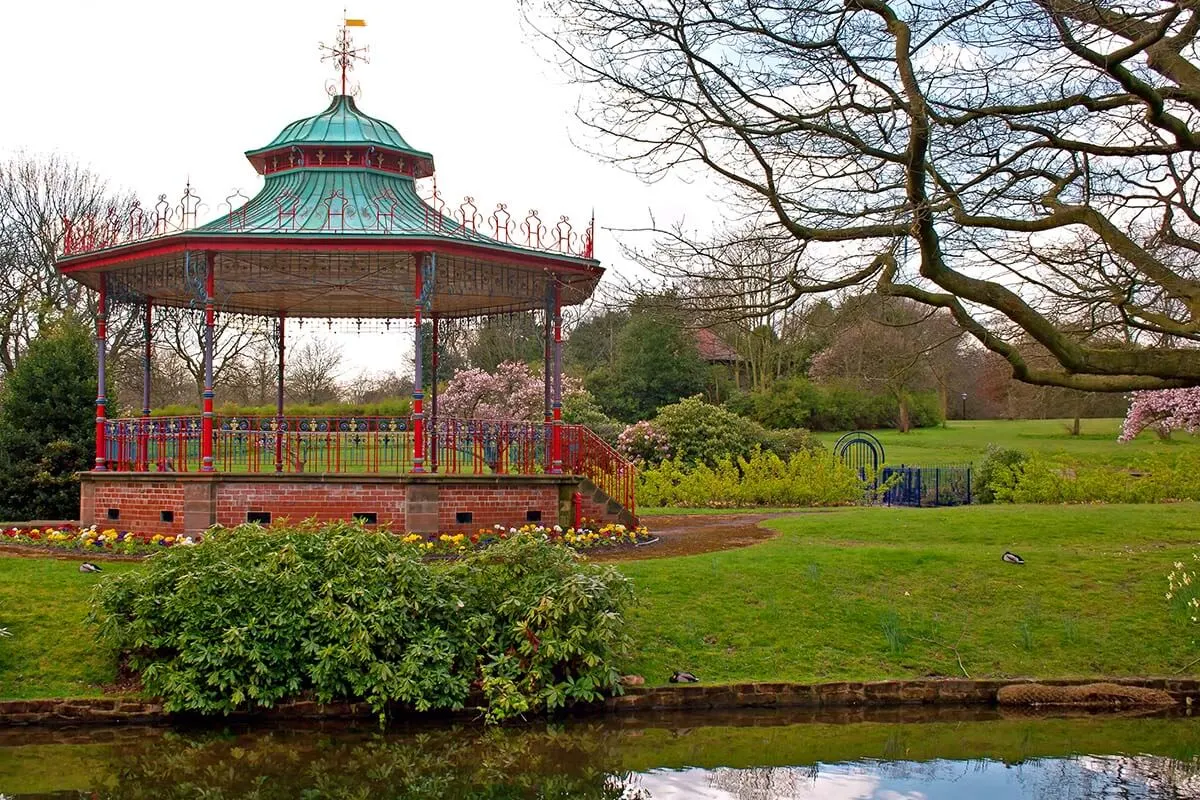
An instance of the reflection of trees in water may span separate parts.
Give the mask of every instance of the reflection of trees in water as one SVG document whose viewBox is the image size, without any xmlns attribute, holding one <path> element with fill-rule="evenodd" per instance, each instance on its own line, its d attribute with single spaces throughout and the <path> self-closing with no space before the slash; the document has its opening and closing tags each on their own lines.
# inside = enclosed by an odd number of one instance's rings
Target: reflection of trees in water
<svg viewBox="0 0 1200 800">
<path fill-rule="evenodd" d="M 625 790 L 604 768 L 611 750 L 603 737 L 546 732 L 445 729 L 434 732 L 400 736 L 369 734 L 325 736 L 320 732 L 260 732 L 246 736 L 169 736 L 123 747 L 113 754 L 115 774 L 99 782 L 93 797 L 99 800 L 169 800 L 201 797 L 207 800 L 278 800 L 311 797 L 327 800 L 443 800 L 468 796 L 474 800 L 622 800 Z"/>
</svg>

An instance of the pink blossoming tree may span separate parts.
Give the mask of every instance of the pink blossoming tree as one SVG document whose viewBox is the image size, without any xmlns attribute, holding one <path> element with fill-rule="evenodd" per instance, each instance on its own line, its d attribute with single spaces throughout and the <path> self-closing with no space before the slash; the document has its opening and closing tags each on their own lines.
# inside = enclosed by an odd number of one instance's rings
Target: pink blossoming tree
<svg viewBox="0 0 1200 800">
<path fill-rule="evenodd" d="M 544 378 L 534 373 L 526 363 L 509 361 L 499 364 L 493 373 L 477 368 L 461 370 L 454 375 L 439 398 L 439 414 L 448 417 L 487 419 L 541 421 L 544 414 Z M 582 386 L 577 380 L 564 376 L 562 389 L 564 397 L 583 392 Z"/>
<path fill-rule="evenodd" d="M 1177 430 L 1193 433 L 1200 431 L 1200 387 L 1191 388 L 1133 392 L 1129 410 L 1123 424 L 1120 441 L 1130 441 L 1147 428 L 1151 428 L 1164 438 L 1169 436 L 1172 431 Z"/>
</svg>

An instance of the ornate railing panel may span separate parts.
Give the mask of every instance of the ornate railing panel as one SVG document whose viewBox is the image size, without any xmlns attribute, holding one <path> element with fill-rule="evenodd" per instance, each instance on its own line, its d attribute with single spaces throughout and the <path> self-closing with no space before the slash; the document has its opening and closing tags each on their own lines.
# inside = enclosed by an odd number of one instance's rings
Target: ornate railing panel
<svg viewBox="0 0 1200 800">
<path fill-rule="evenodd" d="M 409 472 L 413 466 L 411 417 L 256 417 L 220 416 L 215 423 L 214 468 L 220 472 L 351 473 L 377 474 Z M 440 418 L 426 427 L 426 468 L 432 472 L 454 475 L 533 475 L 548 472 L 551 427 L 542 422 Z M 201 417 L 197 416 L 112 419 L 106 422 L 108 465 L 111 470 L 145 472 L 194 472 L 200 470 Z M 634 510 L 635 467 L 587 427 L 579 425 L 562 425 L 562 456 L 564 472 L 585 476 L 630 511 Z"/>
</svg>

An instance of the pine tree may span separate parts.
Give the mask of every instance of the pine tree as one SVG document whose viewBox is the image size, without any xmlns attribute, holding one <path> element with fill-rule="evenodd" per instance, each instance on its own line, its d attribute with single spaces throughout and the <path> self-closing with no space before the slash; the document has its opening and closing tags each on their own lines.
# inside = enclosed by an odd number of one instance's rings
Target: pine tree
<svg viewBox="0 0 1200 800">
<path fill-rule="evenodd" d="M 92 467 L 95 444 L 95 406 L 96 391 L 95 344 L 88 330 L 76 319 L 64 318 L 43 329 L 6 378 L 0 397 L 0 518 L 11 520 L 76 518 L 79 507 L 79 483 L 74 473 Z"/>
</svg>

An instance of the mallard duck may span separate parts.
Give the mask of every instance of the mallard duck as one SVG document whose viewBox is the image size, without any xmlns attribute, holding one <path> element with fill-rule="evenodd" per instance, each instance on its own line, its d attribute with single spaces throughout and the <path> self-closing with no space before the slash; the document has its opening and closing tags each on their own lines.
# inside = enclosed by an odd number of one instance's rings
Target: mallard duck
<svg viewBox="0 0 1200 800">
<path fill-rule="evenodd" d="M 1007 550 L 1002 556 L 1002 560 L 1008 563 L 1022 565 L 1025 563 L 1024 559 L 1018 555 Z"/>
<path fill-rule="evenodd" d="M 83 562 L 79 567 L 79 571 L 82 573 L 93 573 L 100 572 L 103 570 L 99 566 L 90 562 Z"/>
<path fill-rule="evenodd" d="M 699 682 L 699 678 L 687 671 L 675 671 L 669 679 L 669 682 L 674 683 L 688 683 Z"/>
</svg>

